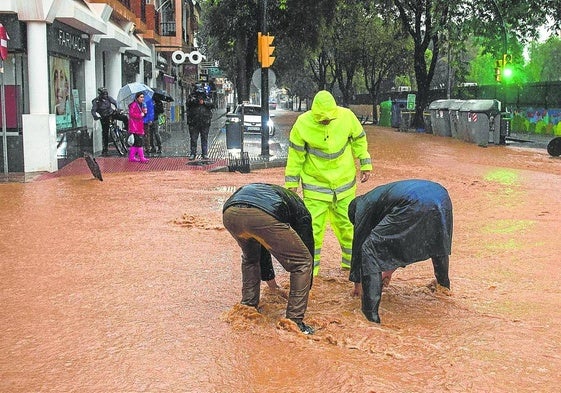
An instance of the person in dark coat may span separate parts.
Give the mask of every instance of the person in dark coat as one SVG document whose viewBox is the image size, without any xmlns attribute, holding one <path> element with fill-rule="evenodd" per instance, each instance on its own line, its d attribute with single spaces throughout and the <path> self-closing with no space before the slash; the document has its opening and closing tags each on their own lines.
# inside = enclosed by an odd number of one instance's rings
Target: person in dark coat
<svg viewBox="0 0 561 393">
<path fill-rule="evenodd" d="M 128 117 L 118 109 L 118 105 L 115 99 L 108 94 L 108 90 L 104 87 L 100 87 L 98 90 L 98 97 L 92 100 L 92 104 L 91 113 L 95 121 L 96 120 L 100 120 L 102 128 L 102 155 L 108 155 L 109 129 L 111 118 L 122 121 L 124 130 L 128 130 Z"/>
<path fill-rule="evenodd" d="M 300 197 L 295 193 L 277 185 L 261 183 L 252 183 L 239 188 L 223 205 L 223 222 L 225 227 L 236 240 L 242 251 L 242 304 L 258 308 L 261 280 L 274 280 L 274 274 L 271 259 L 271 253 L 290 274 L 290 286 L 285 317 L 295 322 L 303 334 L 314 334 L 314 329 L 303 322 L 312 281 L 312 276 L 314 241 L 310 214 Z"/>
<path fill-rule="evenodd" d="M 369 192 L 354 199 L 349 206 L 349 218 L 354 226 L 351 268 L 349 280 L 355 283 L 354 295 L 359 296 L 362 291 L 362 312 L 369 321 L 380 323 L 380 318 L 378 312 L 384 280 L 388 283 L 392 272 L 399 267 L 404 267 L 412 263 L 432 258 L 437 285 L 450 289 L 450 282 L 448 274 L 451 249 L 453 222 L 452 204 L 447 190 L 439 184 L 431 181 L 414 179 L 398 181 L 377 187 Z"/>
<path fill-rule="evenodd" d="M 159 130 L 159 116 L 165 112 L 164 104 L 162 100 L 154 94 L 153 100 L 154 104 L 154 119 L 151 125 L 150 134 L 150 144 L 151 148 L 150 153 L 162 154 L 162 143 L 161 136 Z"/>
<path fill-rule="evenodd" d="M 187 100 L 187 122 L 189 127 L 190 141 L 190 151 L 189 160 L 194 160 L 197 153 L 197 143 L 200 134 L 201 144 L 201 153 L 203 159 L 208 159 L 208 136 L 212 118 L 212 111 L 214 105 L 203 86 L 199 84 L 196 84 L 194 90 L 189 96 Z"/>
</svg>

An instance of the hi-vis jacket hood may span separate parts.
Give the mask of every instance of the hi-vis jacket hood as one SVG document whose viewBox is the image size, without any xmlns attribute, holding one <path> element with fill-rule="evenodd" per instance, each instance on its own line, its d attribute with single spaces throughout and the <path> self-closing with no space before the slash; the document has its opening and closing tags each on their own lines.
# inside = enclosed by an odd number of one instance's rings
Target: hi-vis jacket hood
<svg viewBox="0 0 561 393">
<path fill-rule="evenodd" d="M 326 120 L 332 120 L 337 118 L 337 114 L 338 110 L 336 102 L 333 96 L 327 91 L 323 90 L 323 91 L 318 92 L 314 98 L 311 109 L 312 115 L 314 120 L 319 123 Z"/>
<path fill-rule="evenodd" d="M 319 91 L 314 98 L 311 110 L 299 116 L 290 133 L 288 157 L 285 172 L 285 187 L 290 188 L 302 187 L 304 197 L 328 201 L 338 200 L 354 194 L 356 189 L 356 168 L 355 159 L 360 160 L 360 170 L 367 171 L 372 169 L 371 159 L 367 147 L 367 141 L 362 125 L 350 109 L 337 106 L 333 97 L 328 91 Z M 322 120 L 332 120 L 327 124 L 321 124 Z"/>
</svg>

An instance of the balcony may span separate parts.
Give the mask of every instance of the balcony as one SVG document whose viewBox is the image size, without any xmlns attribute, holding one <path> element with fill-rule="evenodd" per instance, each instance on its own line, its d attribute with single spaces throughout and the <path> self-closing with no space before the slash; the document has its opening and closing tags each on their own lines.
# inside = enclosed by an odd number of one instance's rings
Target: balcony
<svg viewBox="0 0 561 393">
<path fill-rule="evenodd" d="M 175 37 L 176 35 L 176 25 L 175 21 L 171 22 L 162 22 L 160 23 L 160 27 L 161 35 L 165 37 Z"/>
</svg>

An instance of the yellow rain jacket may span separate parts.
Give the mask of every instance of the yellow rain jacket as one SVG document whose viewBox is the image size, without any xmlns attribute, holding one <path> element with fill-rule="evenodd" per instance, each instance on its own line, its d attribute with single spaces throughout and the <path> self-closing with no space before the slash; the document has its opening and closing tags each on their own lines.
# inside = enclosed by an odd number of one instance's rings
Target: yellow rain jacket
<svg viewBox="0 0 561 393">
<path fill-rule="evenodd" d="M 337 201 L 350 195 L 354 195 L 356 190 L 356 170 L 355 159 L 360 160 L 360 171 L 367 171 L 372 170 L 371 158 L 367 150 L 366 136 L 362 126 L 355 115 L 350 109 L 337 106 L 334 97 L 327 91 L 320 91 L 315 96 L 310 110 L 299 116 L 290 133 L 288 156 L 285 172 L 285 188 L 295 188 L 302 184 L 304 198 L 317 199 L 327 201 Z M 332 120 L 326 125 L 319 123 L 325 120 Z"/>
</svg>

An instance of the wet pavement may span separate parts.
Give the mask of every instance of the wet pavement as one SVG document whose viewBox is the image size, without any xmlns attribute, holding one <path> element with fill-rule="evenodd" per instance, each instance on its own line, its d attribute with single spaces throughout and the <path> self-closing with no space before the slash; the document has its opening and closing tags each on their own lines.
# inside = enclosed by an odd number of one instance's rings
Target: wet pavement
<svg viewBox="0 0 561 393">
<path fill-rule="evenodd" d="M 454 205 L 454 238 L 450 263 L 451 297 L 434 292 L 430 284 L 435 275 L 429 260 L 395 271 L 390 286 L 382 293 L 380 325 L 367 322 L 361 311 L 360 299 L 351 296 L 352 284 L 340 266 L 340 247 L 332 231 L 327 231 L 322 249 L 320 275 L 314 280 L 305 319 L 317 332 L 312 336 L 301 335 L 293 323 L 285 319 L 286 300 L 263 285 L 259 311 L 239 305 L 242 283 L 239 246 L 222 225 L 222 205 L 239 186 L 252 182 L 284 183 L 284 168 L 278 167 L 244 174 L 201 170 L 155 172 L 160 162 L 176 161 L 176 167 L 187 168 L 186 156 L 155 158 L 147 165 L 133 165 L 146 172 L 108 174 L 101 183 L 89 175 L 0 185 L 0 286 L 2 314 L 0 321 L 0 392 L 92 392 L 185 392 L 208 393 L 346 392 L 551 393 L 559 391 L 561 362 L 561 320 L 560 255 L 561 158 L 550 157 L 544 150 L 505 146 L 481 147 L 450 138 L 420 133 L 405 133 L 382 127 L 365 126 L 374 168 L 370 181 L 358 184 L 357 195 L 397 179 L 426 178 L 446 186 Z M 284 291 L 289 289 L 290 275 L 275 261 L 278 283 Z M 99 160 L 127 167 L 126 159 L 111 157 Z M 296 114 L 284 113 L 277 121 L 288 125 Z"/>
<path fill-rule="evenodd" d="M 174 123 L 162 129 L 162 154 L 147 154 L 151 161 L 147 164 L 131 163 L 124 157 L 119 155 L 114 147 L 110 144 L 108 156 L 99 156 L 95 157 L 102 173 L 130 172 L 198 170 L 215 171 L 236 171 L 245 169 L 240 164 L 248 164 L 248 170 L 284 166 L 288 148 L 287 137 L 290 125 L 278 126 L 275 135 L 269 138 L 269 156 L 262 155 L 261 136 L 257 134 L 244 134 L 244 146 L 243 151 L 248 155 L 242 156 L 239 150 L 227 150 L 225 119 L 226 121 L 226 109 L 216 109 L 214 113 L 209 133 L 209 160 L 202 159 L 199 139 L 198 146 L 198 153 L 194 161 L 188 159 L 190 148 L 188 127 L 185 121 Z M 20 173 L 0 174 L 0 182 L 26 182 L 82 174 L 86 175 L 91 174 L 84 158 L 80 158 L 52 173 Z M 282 110 L 271 111 L 272 116 L 281 115 Z M 292 111 L 293 116 L 298 115 Z"/>
<path fill-rule="evenodd" d="M 172 171 L 195 170 L 218 171 L 237 171 L 252 170 L 285 166 L 288 148 L 288 136 L 292 123 L 300 113 L 279 109 L 270 112 L 277 126 L 275 134 L 269 138 L 269 156 L 262 155 L 262 145 L 261 136 L 257 134 L 244 134 L 244 151 L 248 156 L 241 156 L 239 150 L 227 150 L 226 126 L 226 110 L 221 108 L 214 111 L 213 118 L 209 134 L 209 160 L 202 160 L 199 140 L 198 147 L 198 154 L 195 160 L 189 160 L 189 136 L 188 127 L 185 121 L 181 121 L 162 128 L 162 154 L 148 154 L 150 162 L 146 164 L 129 163 L 127 159 L 119 155 L 114 147 L 110 145 L 109 156 L 105 157 L 97 156 L 96 160 L 103 173 L 156 171 Z M 84 159 L 80 158 L 52 173 L 18 173 L 0 174 L 0 182 L 26 182 L 82 174 L 86 175 L 91 174 Z M 545 151 L 549 142 L 554 136 L 533 134 L 511 133 L 506 139 L 506 146 L 531 148 Z"/>
</svg>

